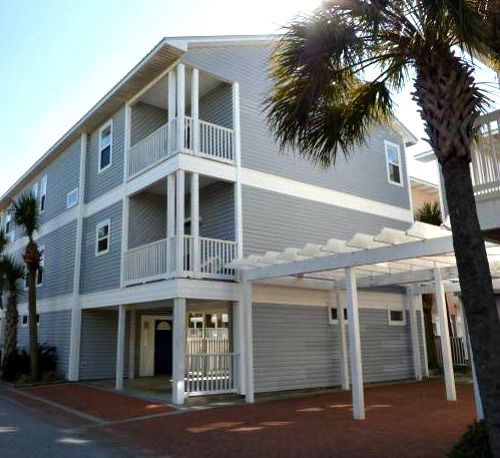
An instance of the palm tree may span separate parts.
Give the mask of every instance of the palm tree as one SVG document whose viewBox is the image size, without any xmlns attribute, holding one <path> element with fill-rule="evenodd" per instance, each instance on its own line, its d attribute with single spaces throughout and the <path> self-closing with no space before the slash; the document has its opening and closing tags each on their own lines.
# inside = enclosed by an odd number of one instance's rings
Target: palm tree
<svg viewBox="0 0 500 458">
<path fill-rule="evenodd" d="M 14 221 L 16 225 L 23 229 L 28 238 L 28 242 L 23 255 L 23 259 L 26 265 L 28 288 L 28 306 L 30 357 L 31 379 L 38 380 L 38 347 L 37 324 L 36 289 L 37 273 L 40 268 L 40 263 L 41 255 L 37 244 L 34 240 L 34 234 L 38 229 L 40 224 L 38 204 L 35 195 L 31 192 L 21 196 L 18 200 L 14 202 Z"/>
<path fill-rule="evenodd" d="M 382 122 L 390 122 L 394 112 L 394 94 L 410 83 L 414 86 L 413 98 L 420 108 L 429 142 L 437 157 L 443 175 L 459 278 L 486 420 L 495 457 L 500 455 L 500 323 L 496 307 L 486 251 L 478 219 L 469 168 L 473 141 L 476 135 L 475 122 L 488 104 L 487 98 L 475 82 L 473 75 L 474 57 L 489 63 L 496 70 L 500 70 L 500 0 L 397 0 L 327 0 L 312 14 L 294 19 L 285 29 L 274 50 L 270 75 L 274 82 L 267 103 L 268 120 L 282 148 L 292 148 L 304 157 L 326 167 L 334 165 L 338 153 L 348 155 L 356 145 L 366 140 L 372 128 Z"/>
<path fill-rule="evenodd" d="M 442 225 L 442 218 L 440 206 L 438 202 L 425 202 L 415 213 L 415 219 L 422 222 L 438 226 Z"/>
<path fill-rule="evenodd" d="M 4 251 L 6 246 L 8 242 L 6 237 L 4 231 L 0 229 L 0 309 L 4 308 L 3 307 L 3 300 L 4 278 L 4 273 L 2 267 L 2 263 L 4 255 Z"/>
<path fill-rule="evenodd" d="M 24 268 L 22 264 L 15 259 L 9 256 L 4 256 L 1 262 L 1 267 L 5 281 L 4 285 L 9 294 L 7 303 L 5 332 L 4 343 L 3 368 L 3 377 L 9 379 L 13 378 L 16 369 L 13 365 L 13 358 L 15 357 L 17 346 L 17 332 L 18 318 L 17 299 L 21 288 L 19 283 L 24 277 Z"/>
</svg>

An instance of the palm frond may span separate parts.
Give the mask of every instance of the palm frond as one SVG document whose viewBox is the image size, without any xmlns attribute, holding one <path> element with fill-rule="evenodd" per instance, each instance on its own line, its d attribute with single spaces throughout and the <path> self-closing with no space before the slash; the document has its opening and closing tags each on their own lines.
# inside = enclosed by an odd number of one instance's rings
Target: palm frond
<svg viewBox="0 0 500 458">
<path fill-rule="evenodd" d="M 29 192 L 24 194 L 15 201 L 14 202 L 14 220 L 15 224 L 23 229 L 28 237 L 32 239 L 34 233 L 39 227 L 40 223 L 39 210 L 37 200 L 32 192 Z"/>
<path fill-rule="evenodd" d="M 15 258 L 9 255 L 5 255 L 2 261 L 2 270 L 4 274 L 5 283 L 5 287 L 9 292 L 17 294 L 22 290 L 22 286 L 19 282 L 25 278 L 25 270 L 24 265 Z"/>
<path fill-rule="evenodd" d="M 4 251 L 6 246 L 7 246 L 8 242 L 7 238 L 3 229 L 0 229 L 0 255 L 2 255 Z"/>
<path fill-rule="evenodd" d="M 415 220 L 419 221 L 437 226 L 440 226 L 442 223 L 442 216 L 439 202 L 425 202 L 421 207 L 416 210 L 415 215 Z"/>
</svg>

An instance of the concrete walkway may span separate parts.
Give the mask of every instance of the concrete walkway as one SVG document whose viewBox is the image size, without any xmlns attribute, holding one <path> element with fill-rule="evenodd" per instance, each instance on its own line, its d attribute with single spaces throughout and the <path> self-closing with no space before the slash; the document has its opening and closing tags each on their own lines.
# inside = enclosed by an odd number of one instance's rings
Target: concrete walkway
<svg viewBox="0 0 500 458">
<path fill-rule="evenodd" d="M 221 408 L 175 410 L 168 406 L 162 412 L 152 408 L 148 414 L 148 402 L 78 384 L 68 384 L 43 388 L 32 389 L 28 391 L 12 390 L 5 394 L 31 404 L 45 415 L 59 416 L 76 431 L 105 434 L 146 454 L 176 458 L 277 457 L 297 458 L 348 457 L 444 457 L 475 417 L 472 385 L 464 383 L 457 383 L 458 402 L 446 402 L 444 385 L 440 382 L 406 383 L 365 388 L 367 419 L 363 421 L 352 420 L 350 392 L 331 392 L 262 402 L 252 405 L 237 405 Z M 83 402 L 66 399 L 71 391 L 77 393 L 84 387 L 83 391 L 92 390 L 93 406 L 90 411 Z M 115 408 L 114 403 L 124 404 Z"/>
</svg>

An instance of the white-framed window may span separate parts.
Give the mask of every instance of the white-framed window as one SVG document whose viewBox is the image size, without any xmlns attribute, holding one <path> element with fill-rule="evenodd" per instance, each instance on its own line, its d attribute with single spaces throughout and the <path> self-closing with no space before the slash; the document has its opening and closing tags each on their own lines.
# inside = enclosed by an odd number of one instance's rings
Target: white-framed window
<svg viewBox="0 0 500 458">
<path fill-rule="evenodd" d="M 23 314 L 25 315 L 22 315 L 20 321 L 21 327 L 25 328 L 28 327 L 29 321 L 28 315 L 27 314 Z M 40 324 L 40 314 L 37 314 L 36 319 L 37 317 L 37 326 L 41 325 Z"/>
<path fill-rule="evenodd" d="M 39 198 L 38 197 L 38 183 L 35 183 L 32 187 L 31 192 L 35 199 Z"/>
<path fill-rule="evenodd" d="M 338 310 L 336 306 L 332 305 L 328 306 L 328 316 L 329 324 L 333 325 L 338 324 L 339 320 L 338 319 Z M 344 322 L 346 322 L 347 324 L 348 316 L 347 310 L 345 307 L 343 310 L 344 318 Z"/>
<path fill-rule="evenodd" d="M 12 242 L 15 240 L 15 234 L 13 220 L 13 210 L 14 209 L 10 208 L 6 211 L 5 218 L 5 222 L 4 231 L 7 238 L 9 240 Z"/>
<path fill-rule="evenodd" d="M 112 165 L 112 119 L 99 129 L 99 154 L 98 173 L 102 172 L 108 168 Z"/>
<path fill-rule="evenodd" d="M 44 212 L 46 208 L 47 185 L 47 181 L 48 179 L 46 173 L 41 179 L 40 184 L 40 194 L 39 203 L 40 213 Z"/>
<path fill-rule="evenodd" d="M 390 308 L 389 310 L 388 308 L 388 322 L 390 326 L 405 326 L 406 324 L 406 314 L 404 309 L 402 308 L 398 309 L 394 308 Z"/>
<path fill-rule="evenodd" d="M 67 207 L 68 209 L 78 204 L 79 196 L 79 189 L 78 187 L 74 189 L 67 194 Z"/>
<path fill-rule="evenodd" d="M 96 227 L 96 256 L 102 255 L 108 253 L 110 249 L 111 237 L 111 223 L 109 219 L 99 223 Z"/>
<path fill-rule="evenodd" d="M 401 155 L 400 146 L 394 143 L 389 142 L 385 140 L 386 167 L 387 165 L 387 175 L 389 183 L 394 184 L 399 186 L 403 186 L 403 181 L 401 163 Z"/>
</svg>

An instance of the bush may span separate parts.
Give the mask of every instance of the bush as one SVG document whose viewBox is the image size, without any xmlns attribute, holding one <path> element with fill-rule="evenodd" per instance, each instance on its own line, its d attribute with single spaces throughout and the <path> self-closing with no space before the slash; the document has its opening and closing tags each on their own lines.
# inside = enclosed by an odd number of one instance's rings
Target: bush
<svg viewBox="0 0 500 458">
<path fill-rule="evenodd" d="M 469 426 L 466 432 L 448 455 L 448 458 L 491 458 L 492 456 L 489 441 L 488 433 L 486 425 L 484 421 L 476 422 Z"/>
<path fill-rule="evenodd" d="M 2 378 L 7 381 L 14 381 L 20 379 L 25 380 L 30 374 L 30 356 L 24 349 L 21 352 L 17 351 L 11 358 L 4 360 L 2 370 Z M 51 372 L 55 372 L 57 368 L 57 352 L 56 347 L 44 343 L 38 346 L 39 366 L 40 373 Z"/>
</svg>

